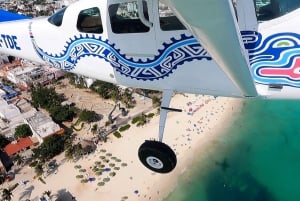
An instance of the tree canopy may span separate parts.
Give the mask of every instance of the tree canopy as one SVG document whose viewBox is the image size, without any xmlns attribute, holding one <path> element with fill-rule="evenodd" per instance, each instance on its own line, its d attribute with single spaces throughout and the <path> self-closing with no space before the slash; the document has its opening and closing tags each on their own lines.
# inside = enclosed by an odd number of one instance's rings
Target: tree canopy
<svg viewBox="0 0 300 201">
<path fill-rule="evenodd" d="M 24 124 L 17 126 L 15 129 L 14 137 L 17 139 L 27 137 L 32 136 L 33 133 L 32 132 L 28 124 Z"/>
<path fill-rule="evenodd" d="M 115 85 L 111 83 L 106 82 L 97 80 L 97 81 L 92 84 L 91 89 L 97 93 L 103 98 L 105 99 L 109 99 L 111 98 L 116 100 L 118 98 L 119 94 L 119 88 Z"/>
<path fill-rule="evenodd" d="M 36 107 L 40 107 L 48 110 L 53 106 L 58 105 L 62 104 L 61 103 L 64 99 L 64 95 L 62 94 L 57 94 L 54 88 L 53 87 L 49 88 L 45 87 L 39 85 L 39 86 L 36 87 L 32 89 L 31 96 L 32 101 L 34 106 Z"/>
<path fill-rule="evenodd" d="M 0 135 L 0 149 L 4 148 L 6 145 L 10 143 L 10 142 L 7 137 L 1 134 Z"/>
<path fill-rule="evenodd" d="M 4 188 L 2 191 L 2 200 L 5 201 L 11 201 L 12 199 L 13 194 L 12 194 L 11 190 Z"/>
<path fill-rule="evenodd" d="M 91 122 L 95 119 L 96 115 L 97 114 L 93 111 L 90 111 L 85 109 L 81 111 L 79 115 L 79 120 L 82 121 L 87 122 Z"/>
<path fill-rule="evenodd" d="M 64 105 L 66 106 L 57 105 L 55 105 L 51 107 L 49 111 L 54 121 L 59 123 L 68 120 L 72 120 L 75 115 L 75 108 L 72 106 Z"/>
<path fill-rule="evenodd" d="M 34 106 L 36 107 L 40 107 L 45 109 L 48 111 L 55 122 L 60 123 L 67 120 L 72 120 L 72 118 L 76 115 L 75 112 L 75 107 L 66 105 L 62 107 L 61 103 L 65 98 L 63 94 L 57 94 L 54 88 L 50 88 L 39 86 L 37 86 L 32 90 L 31 97 Z"/>
<path fill-rule="evenodd" d="M 65 141 L 67 138 L 67 136 L 63 135 L 53 135 L 51 136 L 46 138 L 42 144 L 38 147 L 32 150 L 34 154 L 33 157 L 33 158 L 38 160 L 42 162 L 44 162 L 50 159 L 64 151 L 64 147 Z"/>
</svg>

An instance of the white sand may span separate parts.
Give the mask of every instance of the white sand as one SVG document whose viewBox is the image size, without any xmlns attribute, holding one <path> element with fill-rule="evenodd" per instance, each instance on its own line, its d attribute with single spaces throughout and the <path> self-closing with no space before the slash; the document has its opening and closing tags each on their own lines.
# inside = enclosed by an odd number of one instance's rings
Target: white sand
<svg viewBox="0 0 300 201">
<path fill-rule="evenodd" d="M 172 100 L 171 107 L 183 109 L 183 113 L 169 113 L 165 130 L 164 142 L 171 146 L 177 154 L 177 165 L 174 171 L 168 174 L 157 174 L 150 171 L 143 166 L 140 162 L 137 155 L 138 149 L 145 139 L 157 138 L 158 134 L 158 128 L 159 116 L 155 116 L 150 123 L 142 127 L 138 128 L 132 124 L 130 129 L 122 134 L 122 138 L 118 139 L 111 135 L 107 143 L 104 143 L 98 147 L 96 152 L 76 162 L 60 162 L 63 158 L 63 154 L 56 158 L 59 163 L 58 172 L 45 178 L 46 184 L 41 183 L 38 179 L 33 180 L 34 173 L 32 169 L 26 167 L 18 174 L 12 184 L 22 179 L 31 181 L 23 187 L 19 186 L 14 192 L 13 200 L 19 200 L 19 196 L 24 190 L 32 185 L 34 186 L 31 196 L 31 199 L 40 195 L 45 191 L 50 190 L 54 196 L 60 190 L 65 190 L 75 196 L 77 201 L 88 201 L 92 200 L 113 201 L 117 201 L 122 200 L 122 197 L 127 196 L 129 201 L 142 200 L 162 200 L 174 187 L 178 181 L 179 175 L 183 173 L 186 168 L 193 163 L 194 158 L 205 154 L 206 147 L 211 145 L 230 125 L 233 116 L 240 110 L 241 100 L 237 99 L 221 98 L 214 99 L 214 97 L 190 95 L 176 95 Z M 106 173 L 101 176 L 96 176 L 91 169 L 95 161 L 101 161 L 99 155 L 106 155 L 99 150 L 105 149 L 114 156 L 122 160 L 122 162 L 114 162 L 121 170 L 115 170 L 116 174 L 113 178 Z M 82 174 L 74 166 L 79 164 L 88 171 L 82 175 L 86 177 L 93 177 L 97 180 L 83 184 L 76 178 L 76 175 Z M 101 187 L 97 186 L 97 183 L 107 176 L 111 180 Z M 120 163 L 126 163 L 128 167 L 122 167 Z M 194 115 L 188 115 L 189 110 Z M 190 105 L 186 104 L 190 101 Z M 114 160 L 110 160 L 109 164 Z"/>
</svg>

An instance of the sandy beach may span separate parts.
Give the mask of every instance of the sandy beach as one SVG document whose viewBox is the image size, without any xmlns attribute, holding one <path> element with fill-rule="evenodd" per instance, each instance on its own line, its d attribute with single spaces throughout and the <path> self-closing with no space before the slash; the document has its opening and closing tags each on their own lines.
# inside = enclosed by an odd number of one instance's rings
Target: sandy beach
<svg viewBox="0 0 300 201">
<path fill-rule="evenodd" d="M 187 168 L 192 165 L 195 158 L 202 157 L 205 153 L 206 148 L 213 145 L 218 138 L 230 125 L 235 115 L 239 112 L 243 100 L 237 99 L 196 95 L 190 94 L 176 94 L 171 101 L 171 107 L 182 109 L 183 113 L 177 113 L 173 112 L 168 114 L 164 137 L 164 142 L 168 144 L 176 152 L 177 158 L 177 165 L 174 171 L 168 174 L 158 174 L 150 171 L 143 166 L 140 162 L 137 154 L 139 146 L 147 139 L 157 139 L 158 135 L 158 128 L 159 116 L 157 115 L 147 124 L 142 127 L 138 127 L 131 125 L 130 129 L 122 133 L 122 137 L 119 139 L 111 135 L 106 143 L 99 143 L 95 152 L 86 156 L 76 162 L 64 161 L 64 153 L 55 158 L 59 166 L 58 170 L 44 178 L 45 184 L 37 179 L 33 179 L 35 174 L 32 168 L 26 167 L 20 170 L 11 184 L 24 180 L 29 180 L 25 185 L 19 185 L 13 192 L 13 200 L 16 201 L 25 194 L 30 195 L 30 200 L 40 196 L 46 191 L 50 190 L 54 200 L 72 200 L 73 195 L 77 201 L 95 200 L 112 201 L 131 200 L 129 201 L 156 200 L 161 200 L 169 194 L 176 185 L 179 177 Z M 108 170 L 97 176 L 93 170 L 96 165 L 101 163 Z M 81 179 L 75 177 L 82 174 L 82 177 L 90 180 L 86 183 L 81 183 Z M 101 182 L 105 184 L 102 186 L 97 185 Z"/>
</svg>

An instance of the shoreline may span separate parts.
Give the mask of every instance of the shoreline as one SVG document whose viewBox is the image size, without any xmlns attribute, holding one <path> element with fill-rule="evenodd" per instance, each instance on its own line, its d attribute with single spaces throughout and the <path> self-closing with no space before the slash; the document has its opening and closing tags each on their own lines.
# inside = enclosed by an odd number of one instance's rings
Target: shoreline
<svg viewBox="0 0 300 201">
<path fill-rule="evenodd" d="M 200 135 L 202 136 L 196 136 L 194 141 L 191 146 L 178 156 L 178 163 L 176 168 L 171 174 L 169 180 L 158 184 L 164 193 L 163 193 L 161 198 L 156 200 L 162 201 L 166 199 L 176 188 L 182 176 L 192 168 L 193 164 L 198 163 L 202 160 L 206 159 L 205 151 L 211 148 L 213 149 L 219 138 L 221 136 L 228 130 L 237 117 L 236 116 L 240 111 L 242 107 L 243 100 L 238 98 L 234 99 L 234 98 L 219 97 L 213 101 L 211 105 L 209 103 L 203 108 L 205 111 L 212 111 L 214 114 L 217 110 L 218 114 L 212 115 L 208 113 L 212 113 L 210 112 L 205 113 L 213 116 L 219 116 L 216 118 L 208 118 L 210 123 L 205 126 L 202 133 Z M 191 117 L 192 121 L 188 120 L 192 124 L 198 120 L 196 119 L 201 119 L 206 116 L 202 113 L 196 115 Z M 148 191 L 154 196 L 155 192 Z M 220 108 L 222 110 L 220 113 Z"/>
<path fill-rule="evenodd" d="M 54 195 L 60 191 L 68 192 L 75 197 L 77 201 L 92 200 L 116 201 L 121 200 L 164 200 L 175 188 L 181 175 L 192 165 L 194 160 L 200 160 L 205 154 L 205 149 L 213 144 L 218 137 L 223 134 L 223 129 L 228 129 L 235 118 L 234 114 L 239 112 L 242 105 L 242 99 L 223 98 L 219 97 L 215 99 L 209 96 L 193 95 L 192 94 L 184 95 L 177 94 L 173 97 L 170 107 L 183 109 L 183 113 L 175 113 L 169 112 L 165 129 L 164 142 L 168 144 L 174 150 L 177 155 L 177 166 L 170 174 L 160 174 L 154 173 L 144 167 L 140 162 L 137 155 L 138 148 L 145 140 L 158 137 L 158 128 L 159 116 L 155 116 L 149 123 L 142 127 L 137 127 L 132 124 L 130 129 L 122 133 L 122 138 L 118 139 L 110 135 L 107 143 L 101 143 L 95 152 L 83 158 L 76 162 L 63 162 L 64 153 L 55 158 L 59 164 L 58 170 L 56 174 L 52 174 L 44 179 L 47 184 L 43 184 L 37 179 L 33 180 L 34 171 L 25 167 L 21 171 L 16 177 L 13 183 L 17 182 L 21 179 L 27 179 L 30 181 L 24 186 L 20 186 L 15 190 L 13 200 L 18 200 L 20 194 L 27 188 L 31 186 L 34 187 L 31 193 L 31 199 L 42 195 L 44 191 L 50 190 Z M 112 177 L 105 173 L 100 176 L 96 176 L 92 170 L 95 162 L 100 160 L 99 158 L 110 152 L 113 157 L 119 158 L 121 162 L 113 162 L 121 169 L 115 171 L 116 175 Z M 87 171 L 83 175 L 87 177 L 92 177 L 96 180 L 82 184 L 76 177 L 80 172 L 73 167 L 80 164 Z M 98 187 L 97 183 L 105 178 L 111 178 L 104 186 Z M 100 151 L 104 149 L 108 151 L 105 153 Z M 120 164 L 126 163 L 124 167 Z M 112 157 L 108 159 L 112 162 Z M 65 197 L 64 201 L 69 201 Z"/>
</svg>

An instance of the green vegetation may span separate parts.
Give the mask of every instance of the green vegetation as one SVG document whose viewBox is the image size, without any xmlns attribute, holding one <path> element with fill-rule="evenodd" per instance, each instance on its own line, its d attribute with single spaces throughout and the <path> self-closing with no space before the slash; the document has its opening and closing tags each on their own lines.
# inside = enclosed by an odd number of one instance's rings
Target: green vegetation
<svg viewBox="0 0 300 201">
<path fill-rule="evenodd" d="M 0 185 L 2 185 L 3 184 L 5 180 L 5 176 L 4 173 L 1 173 L 0 176 Z"/>
<path fill-rule="evenodd" d="M 147 115 L 143 113 L 141 115 L 137 116 L 134 118 L 133 118 L 131 123 L 133 124 L 137 124 L 135 125 L 139 127 L 140 126 L 146 125 L 145 124 L 150 121 L 148 120 L 150 119 L 156 114 L 152 113 L 151 113 Z"/>
<path fill-rule="evenodd" d="M 11 201 L 12 199 L 12 197 L 13 195 L 11 190 L 4 188 L 1 193 L 2 200 L 5 201 Z"/>
<path fill-rule="evenodd" d="M 121 138 L 122 137 L 120 133 L 121 132 L 116 131 L 112 134 L 117 138 Z"/>
<path fill-rule="evenodd" d="M 54 88 L 53 87 L 49 88 L 48 88 L 40 85 L 32 89 L 31 96 L 32 101 L 34 106 L 38 108 L 39 107 L 43 108 L 49 111 L 52 106 L 59 105 L 64 100 L 64 96 L 61 94 L 62 95 L 57 94 Z"/>
<path fill-rule="evenodd" d="M 52 86 L 51 88 L 43 87 L 40 85 L 32 89 L 31 96 L 32 102 L 34 106 L 38 108 L 39 107 L 46 109 L 50 114 L 54 121 L 58 123 L 61 123 L 62 121 L 71 120 L 75 117 L 77 109 L 73 106 L 62 106 L 61 103 L 65 98 L 63 94 L 57 94 L 54 88 Z"/>
<path fill-rule="evenodd" d="M 94 82 L 90 88 L 95 92 L 100 95 L 100 97 L 104 98 L 105 99 L 111 99 L 116 102 L 119 101 L 121 101 L 127 108 L 131 108 L 134 107 L 135 103 L 135 102 L 132 96 L 132 93 L 128 88 L 124 90 L 122 90 L 117 86 L 113 84 L 97 80 L 99 81 Z"/>
<path fill-rule="evenodd" d="M 110 99 L 117 100 L 119 99 L 119 90 L 118 86 L 115 85 L 110 83 L 98 80 L 95 82 L 94 82 L 90 88 L 95 92 L 99 94 L 102 98 L 106 99 Z"/>
<path fill-rule="evenodd" d="M 46 184 L 46 182 L 40 177 L 37 179 L 42 182 L 44 184 Z"/>
<path fill-rule="evenodd" d="M 78 88 L 84 88 L 86 87 L 85 84 L 83 77 L 79 77 L 78 75 L 71 73 L 66 73 L 66 77 L 68 78 L 69 82 L 69 83 Z"/>
<path fill-rule="evenodd" d="M 79 115 L 79 121 L 87 122 L 89 123 L 95 120 L 96 114 L 94 111 L 90 111 L 85 109 L 81 111 Z"/>
<path fill-rule="evenodd" d="M 36 175 L 38 176 L 42 175 L 44 171 L 43 170 L 43 163 L 39 163 L 34 167 Z"/>
<path fill-rule="evenodd" d="M 17 139 L 27 137 L 32 136 L 33 133 L 32 132 L 28 124 L 24 124 L 17 126 L 15 129 L 14 137 Z"/>
<path fill-rule="evenodd" d="M 73 117 L 75 117 L 76 112 L 76 108 L 71 106 L 65 105 L 64 106 L 60 105 L 54 105 L 50 107 L 49 111 L 51 115 L 51 116 L 55 122 L 61 122 L 69 120 L 69 121 L 73 119 Z"/>
<path fill-rule="evenodd" d="M 147 116 L 147 118 L 152 118 L 156 115 L 153 113 L 149 113 Z"/>
<path fill-rule="evenodd" d="M 83 153 L 83 149 L 81 144 L 79 143 L 75 145 L 74 146 L 69 138 L 67 141 L 66 139 L 65 146 L 65 157 L 70 160 L 73 159 L 78 159 Z M 81 167 L 82 166 L 78 166 L 80 167 L 76 166 L 74 167 L 80 169 Z"/>
<path fill-rule="evenodd" d="M 91 132 L 94 134 L 96 134 L 98 130 L 98 125 L 97 124 L 93 124 L 92 129 L 91 127 Z"/>
<path fill-rule="evenodd" d="M 156 97 L 158 96 L 154 96 L 150 99 L 152 99 L 152 103 L 153 107 L 159 107 L 161 105 L 161 101 L 160 98 Z"/>
<path fill-rule="evenodd" d="M 46 161 L 50 159 L 64 151 L 64 146 L 65 142 L 68 138 L 69 137 L 64 134 L 64 135 L 54 135 L 47 137 L 44 141 L 39 147 L 32 149 L 33 153 L 33 159 L 44 163 Z"/>
<path fill-rule="evenodd" d="M 21 154 L 17 154 L 13 156 L 13 160 L 15 164 L 19 166 L 23 165 L 25 158 L 26 157 L 19 155 Z"/>
<path fill-rule="evenodd" d="M 125 126 L 120 127 L 119 131 L 122 132 L 123 132 L 129 129 L 130 128 L 130 124 L 126 124 Z"/>
<path fill-rule="evenodd" d="M 0 135 L 0 149 L 3 149 L 6 145 L 10 143 L 10 142 L 7 137 L 1 134 Z"/>
<path fill-rule="evenodd" d="M 76 128 L 75 125 L 79 123 L 74 124 L 70 125 L 72 126 L 70 127 L 76 131 L 81 131 L 84 125 L 84 124 L 85 123 L 81 122 L 79 128 Z"/>
<path fill-rule="evenodd" d="M 134 117 L 131 123 L 133 124 L 137 124 L 137 126 L 144 125 L 146 122 L 147 121 L 146 116 L 143 112 L 141 115 Z"/>
</svg>

